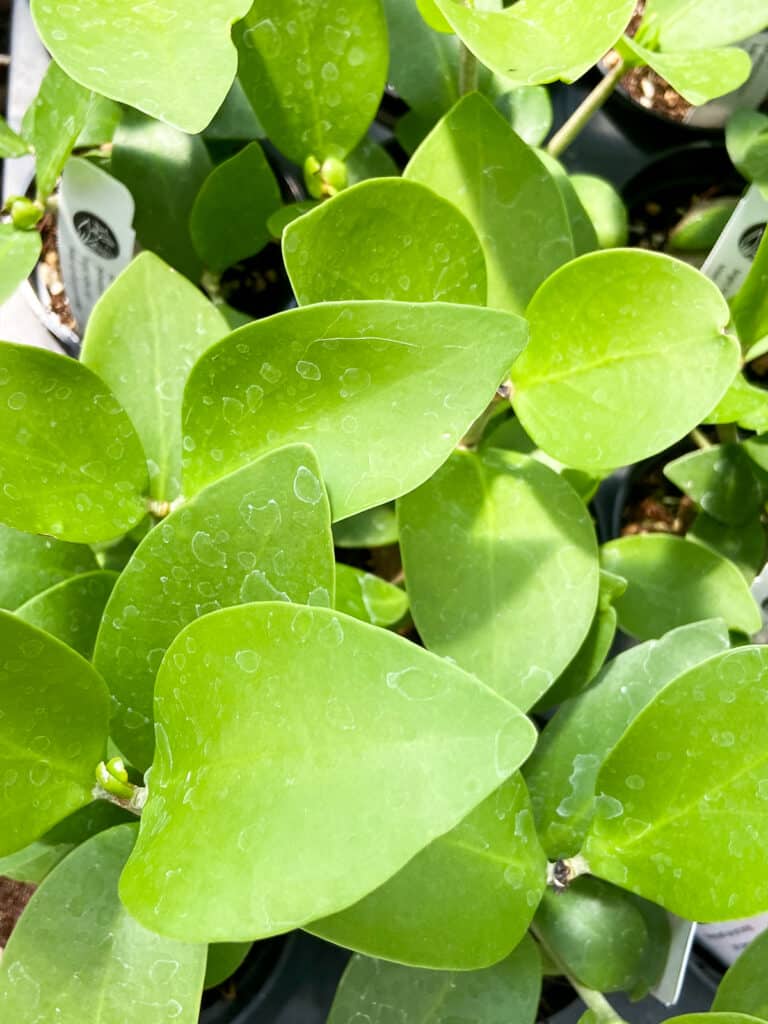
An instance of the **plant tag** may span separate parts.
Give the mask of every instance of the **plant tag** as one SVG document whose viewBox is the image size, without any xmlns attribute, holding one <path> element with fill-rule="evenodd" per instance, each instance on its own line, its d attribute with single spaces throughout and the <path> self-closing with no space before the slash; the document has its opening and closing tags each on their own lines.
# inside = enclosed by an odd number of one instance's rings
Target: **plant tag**
<svg viewBox="0 0 768 1024">
<path fill-rule="evenodd" d="M 692 108 L 684 118 L 684 122 L 694 128 L 719 128 L 723 126 L 730 115 L 737 109 L 757 109 L 768 95 L 768 31 L 763 31 L 741 42 L 737 45 L 749 54 L 752 61 L 752 72 L 746 82 L 736 90 L 701 106 Z"/>
<path fill-rule="evenodd" d="M 697 925 L 670 913 L 669 917 L 670 931 L 670 946 L 668 958 L 661 979 L 652 991 L 652 995 L 666 1006 L 672 1006 L 679 1000 L 683 986 Z"/>
<path fill-rule="evenodd" d="M 768 220 L 768 201 L 756 185 L 751 185 L 740 201 L 702 267 L 702 272 L 719 287 L 725 298 L 731 298 L 738 290 L 749 272 Z"/>
<path fill-rule="evenodd" d="M 69 160 L 63 173 L 59 199 L 58 244 L 62 280 L 81 334 L 97 300 L 133 257 L 135 238 L 132 222 L 134 213 L 134 200 L 126 187 L 94 164 L 83 159 L 74 158 Z"/>
</svg>

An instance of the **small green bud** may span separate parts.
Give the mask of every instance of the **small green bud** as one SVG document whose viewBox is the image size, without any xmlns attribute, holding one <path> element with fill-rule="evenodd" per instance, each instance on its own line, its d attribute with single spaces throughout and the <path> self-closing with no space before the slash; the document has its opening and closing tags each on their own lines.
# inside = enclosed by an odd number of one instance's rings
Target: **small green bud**
<svg viewBox="0 0 768 1024">
<path fill-rule="evenodd" d="M 314 198 L 319 199 L 323 197 L 323 185 L 321 177 L 321 165 L 318 159 L 313 156 L 308 156 L 304 163 L 304 178 L 306 187 L 309 194 Z"/>
<path fill-rule="evenodd" d="M 21 230 L 29 230 L 34 229 L 45 213 L 44 205 L 35 199 L 34 201 L 24 197 L 15 197 L 10 203 L 10 213 L 12 221 L 15 227 Z"/>
<path fill-rule="evenodd" d="M 333 196 L 348 186 L 348 171 L 344 162 L 334 157 L 328 157 L 321 163 L 314 155 L 307 157 L 304 163 L 304 173 L 305 183 L 310 196 L 316 199 L 320 199 Z"/>
</svg>

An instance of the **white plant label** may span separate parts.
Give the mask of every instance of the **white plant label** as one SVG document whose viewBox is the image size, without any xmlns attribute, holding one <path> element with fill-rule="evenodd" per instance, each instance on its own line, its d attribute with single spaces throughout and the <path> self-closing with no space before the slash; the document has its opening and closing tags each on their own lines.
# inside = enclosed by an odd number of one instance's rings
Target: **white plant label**
<svg viewBox="0 0 768 1024">
<path fill-rule="evenodd" d="M 741 200 L 702 267 L 702 272 L 716 284 L 726 298 L 731 298 L 743 283 L 750 269 L 768 221 L 768 201 L 757 186 L 752 185 Z"/>
<path fill-rule="evenodd" d="M 134 255 L 135 233 L 133 229 L 134 200 L 126 187 L 94 164 L 84 159 L 75 158 L 68 161 L 63 174 L 59 198 L 58 245 L 62 279 L 71 308 L 82 334 L 91 312 L 99 297 L 130 261 Z"/>
<path fill-rule="evenodd" d="M 685 123 L 696 128 L 721 128 L 736 109 L 757 109 L 768 95 L 768 31 L 762 31 L 737 45 L 748 53 L 752 61 L 752 71 L 747 81 L 736 90 L 699 107 L 693 107 L 685 117 Z"/>
<path fill-rule="evenodd" d="M 679 1001 L 690 957 L 697 925 L 670 913 L 669 917 L 670 935 L 670 946 L 667 961 L 661 978 L 651 993 L 658 1000 L 666 1006 L 672 1006 Z"/>
</svg>

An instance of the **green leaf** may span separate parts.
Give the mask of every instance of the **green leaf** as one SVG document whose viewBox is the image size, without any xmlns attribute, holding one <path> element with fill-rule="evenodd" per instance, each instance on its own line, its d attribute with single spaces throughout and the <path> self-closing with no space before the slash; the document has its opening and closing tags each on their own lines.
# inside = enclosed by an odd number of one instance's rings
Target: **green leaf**
<svg viewBox="0 0 768 1024">
<path fill-rule="evenodd" d="M 622 43 L 641 63 L 649 65 L 691 104 L 698 106 L 739 88 L 749 77 L 752 65 L 747 51 L 733 47 L 724 47 L 666 52 L 648 49 L 626 35 Z"/>
<path fill-rule="evenodd" d="M 196 197 L 213 166 L 202 137 L 183 133 L 175 128 L 128 110 L 114 136 L 111 164 L 111 173 L 130 190 L 135 202 L 134 226 L 139 242 L 195 282 L 199 279 L 203 267 L 193 247 L 189 229 L 189 219 Z"/>
<path fill-rule="evenodd" d="M 768 390 L 749 384 L 742 374 L 738 374 L 721 400 L 711 413 L 702 420 L 706 423 L 737 423 L 740 427 L 760 433 L 768 431 Z"/>
<path fill-rule="evenodd" d="M 663 49 L 678 50 L 690 50 L 724 45 L 741 41 L 768 26 L 768 18 L 763 0 L 741 0 L 737 3 L 724 4 L 718 0 L 648 0 L 642 22 L 658 34 L 658 40 Z"/>
<path fill-rule="evenodd" d="M 590 68 L 614 44 L 628 24 L 634 8 L 633 0 L 530 0 L 521 0 L 500 13 L 477 10 L 463 6 L 460 0 L 434 0 L 461 40 L 484 65 L 519 85 L 543 84 L 561 79 L 570 83 Z"/>
<path fill-rule="evenodd" d="M 668 1019 L 666 1024 L 765 1024 L 765 1022 L 757 1018 L 739 1013 L 729 1013 L 709 1012 L 711 1013 L 689 1014 Z"/>
<path fill-rule="evenodd" d="M 347 157 L 345 161 L 350 186 L 371 178 L 398 176 L 400 172 L 398 166 L 383 146 L 374 142 L 369 138 L 364 138 Z"/>
<path fill-rule="evenodd" d="M 488 281 L 488 305 L 523 313 L 535 289 L 554 271 L 574 255 L 567 213 L 557 186 L 536 155 L 486 99 L 473 93 L 460 100 L 421 144 L 405 170 L 405 178 L 422 183 L 458 207 L 476 230 L 485 252 Z"/>
<path fill-rule="evenodd" d="M 570 175 L 570 181 L 595 228 L 599 247 L 603 249 L 614 248 L 626 245 L 628 238 L 628 217 L 627 210 L 620 195 L 610 183 L 599 177 L 583 174 Z"/>
<path fill-rule="evenodd" d="M 55 637 L 87 659 L 91 658 L 104 607 L 118 577 L 116 572 L 96 571 L 68 579 L 37 595 L 18 608 L 15 614 L 21 619 Z"/>
<path fill-rule="evenodd" d="M 155 676 L 166 649 L 187 623 L 220 608 L 267 599 L 331 605 L 334 591 L 334 569 L 329 508 L 313 453 L 306 445 L 295 445 L 270 453 L 205 489 L 172 513 L 142 541 L 121 576 L 106 609 L 93 660 L 111 690 L 113 702 L 112 734 L 120 749 L 136 767 L 144 770 L 151 760 L 153 748 L 152 705 Z"/>
<path fill-rule="evenodd" d="M 338 547 L 344 549 L 362 547 L 378 547 L 398 543 L 398 530 L 395 509 L 391 503 L 369 509 L 333 525 L 334 544 Z"/>
<path fill-rule="evenodd" d="M 603 545 L 601 555 L 603 567 L 627 579 L 629 588 L 615 601 L 620 628 L 637 639 L 646 640 L 661 636 L 670 629 L 706 618 L 722 617 L 731 630 L 749 635 L 758 631 L 762 623 L 759 610 L 742 575 L 733 564 L 703 546 L 669 534 L 643 534 L 624 537 Z"/>
<path fill-rule="evenodd" d="M 237 77 L 233 82 L 223 103 L 210 123 L 202 133 L 206 140 L 248 141 L 265 138 L 265 132 L 250 104 Z"/>
<path fill-rule="evenodd" d="M 564 463 L 585 470 L 604 470 L 636 461 L 667 448 L 697 425 L 723 395 L 738 369 L 739 354 L 737 340 L 724 333 L 730 313 L 718 288 L 698 271 L 669 256 L 636 250 L 618 250 L 584 255 L 556 272 L 540 287 L 527 311 L 531 334 L 529 345 L 513 366 L 514 408 L 527 432 L 539 446 Z M 631 406 L 634 415 L 628 419 L 623 412 Z"/>
<path fill-rule="evenodd" d="M 345 7 L 330 7 L 322 0 L 260 0 L 233 30 L 239 54 L 239 79 L 271 141 L 290 159 L 301 165 L 310 154 L 322 161 L 329 156 L 344 158 L 361 140 L 375 115 L 386 82 L 388 51 L 386 23 L 379 0 L 356 0 L 353 18 Z"/>
<path fill-rule="evenodd" d="M 575 257 L 595 250 L 598 246 L 597 233 L 588 213 L 563 165 L 544 150 L 537 151 L 538 157 L 553 177 L 556 183 L 567 212 Z"/>
<path fill-rule="evenodd" d="M 81 131 L 85 127 L 93 94 L 71 79 L 54 60 L 49 65 L 37 95 L 25 114 L 22 125 L 22 135 L 35 149 L 35 180 L 37 196 L 44 201 L 53 191 L 66 162 Z"/>
<path fill-rule="evenodd" d="M 140 926 L 123 907 L 118 896 L 118 878 L 137 834 L 135 825 L 122 825 L 98 834 L 68 856 L 50 875 L 30 901 L 5 950 L 0 971 L 0 1015 L 16 1024 L 30 1024 L 42 1020 L 56 1020 L 58 1024 L 97 1024 L 120 1020 L 122 1024 L 163 1024 L 172 1019 L 180 1024 L 197 1023 L 207 947 L 164 939 Z"/>
<path fill-rule="evenodd" d="M 751 583 L 766 561 L 766 534 L 759 515 L 747 523 L 737 527 L 726 525 L 700 511 L 686 535 L 686 539 L 703 544 L 735 564 L 746 578 L 747 582 Z"/>
<path fill-rule="evenodd" d="M 732 315 L 743 348 L 746 352 L 768 336 L 768 232 L 764 232 L 763 236 L 749 272 L 741 287 L 731 301 Z M 762 392 L 767 402 L 768 397 Z"/>
<path fill-rule="evenodd" d="M 452 107 L 460 97 L 458 86 L 458 41 L 454 35 L 446 35 L 433 30 L 424 20 L 413 0 L 384 0 L 390 46 L 389 78 L 399 95 L 411 109 L 433 123 Z"/>
<path fill-rule="evenodd" d="M 666 962 L 669 944 L 669 926 L 667 913 L 657 906 L 614 887 L 596 878 L 580 877 L 563 894 L 547 890 L 536 916 L 536 927 L 547 947 L 555 953 L 571 975 L 586 987 L 602 992 L 627 991 L 637 998 L 643 996 L 658 982 Z"/>
<path fill-rule="evenodd" d="M 85 123 L 75 143 L 75 149 L 102 146 L 112 141 L 117 127 L 123 117 L 123 108 L 117 103 L 99 94 L 93 94 Z"/>
<path fill-rule="evenodd" d="M 472 226 L 457 208 L 421 184 L 399 178 L 383 178 L 366 181 L 346 190 L 288 225 L 283 236 L 283 256 L 299 304 L 346 299 L 389 299 L 420 302 L 439 301 L 484 305 L 487 291 L 485 260 L 480 242 Z"/>
<path fill-rule="evenodd" d="M 706 513 L 726 524 L 741 525 L 754 518 L 761 510 L 768 485 L 768 477 L 750 458 L 747 452 L 740 443 L 716 445 L 684 455 L 667 464 L 664 468 L 664 475 L 701 507 Z"/>
<path fill-rule="evenodd" d="M 314 446 L 330 494 L 334 520 L 386 502 L 416 487 L 437 469 L 487 404 L 525 341 L 525 321 L 505 313 L 460 305 L 358 302 L 323 304 L 290 311 L 250 324 L 212 348 L 196 365 L 187 384 L 184 406 L 184 485 L 188 494 L 271 449 L 297 440 Z"/>
<path fill-rule="evenodd" d="M 385 627 L 395 624 L 404 616 L 408 609 L 408 597 L 404 590 L 368 572 L 339 563 L 336 567 L 336 594 L 335 607 L 346 614 L 374 625 Z"/>
<path fill-rule="evenodd" d="M 537 839 L 526 786 L 518 774 L 479 805 L 461 824 L 426 847 L 395 876 L 357 904 L 329 918 L 314 922 L 306 929 L 327 940 L 367 954 L 415 966 L 444 969 L 471 970 L 491 966 L 509 954 L 522 940 L 546 886 L 547 862 Z"/>
<path fill-rule="evenodd" d="M 0 435 L 5 439 L 0 454 L 0 519 L 8 525 L 34 533 L 47 533 L 64 540 L 86 542 L 110 539 L 128 531 L 144 517 L 147 467 L 141 443 L 130 420 L 109 389 L 90 369 L 72 359 L 29 346 L 1 343 L 0 348 Z"/>
<path fill-rule="evenodd" d="M 208 949 L 205 978 L 203 988 L 209 989 L 219 985 L 228 979 L 243 962 L 252 948 L 252 942 L 244 942 L 240 943 L 220 943 L 208 945 Z"/>
<path fill-rule="evenodd" d="M 517 769 L 535 743 L 535 730 L 519 711 L 458 668 L 394 634 L 327 609 L 262 602 L 207 615 L 187 627 L 168 650 L 157 677 L 154 700 L 158 742 L 138 844 L 121 880 L 121 895 L 132 914 L 161 932 L 191 941 L 243 941 L 282 932 L 339 911 L 382 884 L 433 840 L 452 828 Z M 217 836 L 216 858 L 198 843 L 200 833 Z M 243 900 L 243 893 L 258 893 L 257 899 Z"/>
<path fill-rule="evenodd" d="M 199 291 L 152 253 L 144 252 L 134 259 L 100 298 L 88 321 L 81 360 L 108 384 L 131 417 L 149 459 L 151 496 L 158 500 L 172 500 L 180 494 L 182 448 L 181 409 L 183 389 L 192 365 L 213 343 L 229 333 L 229 327 L 218 311 Z"/>
<path fill-rule="evenodd" d="M 241 260 L 258 253 L 271 239 L 266 220 L 282 205 L 279 186 L 258 142 L 253 142 L 234 156 L 218 165 L 205 180 L 194 202 L 190 219 L 190 232 L 195 249 L 201 261 L 213 271 L 220 272 Z"/>
<path fill-rule="evenodd" d="M 428 25 L 433 29 L 439 32 L 452 34 L 453 30 L 440 11 L 436 4 L 435 0 L 416 0 L 416 6 L 421 16 Z"/>
<path fill-rule="evenodd" d="M 700 662 L 729 648 L 728 634 L 722 621 L 707 621 L 675 629 L 659 640 L 643 644 L 621 654 L 607 664 L 592 687 L 579 697 L 564 704 L 543 731 L 533 755 L 525 769 L 540 837 L 547 853 L 553 859 L 575 855 L 580 848 L 595 808 L 595 782 L 602 762 L 636 715 L 670 681 Z"/>
<path fill-rule="evenodd" d="M 579 649 L 590 627 L 598 599 L 599 569 L 594 528 L 584 505 L 566 482 L 536 461 L 516 453 L 487 449 L 480 453 L 456 452 L 428 482 L 399 501 L 398 515 L 404 567 L 413 618 L 428 649 L 450 658 L 526 710 L 546 692 Z"/>
<path fill-rule="evenodd" d="M 768 837 L 767 819 L 764 810 L 768 781 L 768 733 L 765 716 L 758 711 L 768 676 L 768 648 L 744 647 L 712 657 L 671 682 L 638 715 L 603 763 L 597 782 L 599 805 L 583 849 L 592 873 L 624 887 L 690 920 L 719 921 L 755 914 L 768 908 L 768 882 L 764 875 L 764 845 Z"/>
<path fill-rule="evenodd" d="M 668 243 L 670 249 L 679 252 L 708 252 L 715 244 L 725 228 L 738 204 L 738 199 L 734 197 L 723 198 L 700 202 L 686 213 L 670 233 Z"/>
<path fill-rule="evenodd" d="M 69 544 L 49 537 L 21 532 L 0 524 L 0 564 L 2 568 L 0 575 L 0 608 L 15 609 L 39 593 L 69 577 L 99 569 L 98 564 L 92 550 L 84 545 Z"/>
<path fill-rule="evenodd" d="M 35 230 L 19 230 L 11 223 L 0 223 L 0 303 L 4 302 L 14 293 L 17 288 L 33 271 L 38 261 L 42 246 L 40 234 Z"/>
<path fill-rule="evenodd" d="M 76 0 L 63 6 L 44 0 L 32 0 L 32 12 L 38 32 L 49 51 L 73 79 L 86 87 L 189 133 L 199 132 L 207 125 L 224 99 L 236 74 L 237 58 L 229 37 L 232 23 L 247 13 L 251 0 L 163 0 L 162 6 L 155 3 L 122 8 L 116 18 L 112 0 Z"/>
<path fill-rule="evenodd" d="M 11 158 L 25 156 L 29 154 L 32 150 L 31 145 L 23 138 L 12 129 L 4 118 L 0 117 L 0 157 L 5 158 Z"/>
<path fill-rule="evenodd" d="M 68 647 L 4 610 L 0 614 L 0 648 L 3 652 L 4 664 L 1 680 L 3 716 L 0 720 L 0 766 L 4 781 L 4 800 L 0 814 L 0 855 L 22 849 L 72 812 L 91 802 L 95 767 L 104 754 L 107 736 L 108 694 L 103 682 L 90 665 Z"/>
<path fill-rule="evenodd" d="M 539 86 L 519 86 L 508 92 L 504 90 L 495 100 L 496 107 L 510 122 L 516 133 L 530 146 L 539 146 L 551 130 L 553 121 L 553 111 L 551 99 L 546 88 Z M 502 88 L 507 84 L 505 79 L 501 79 Z M 499 82 L 497 77 L 493 82 Z"/>
<path fill-rule="evenodd" d="M 358 1024 L 366 1020 L 373 1024 L 384 1024 L 388 1020 L 400 1019 L 411 1024 L 497 1024 L 535 1024 L 541 989 L 541 965 L 538 951 L 532 939 L 526 938 L 506 960 L 485 970 L 455 972 L 420 970 L 359 956 L 353 957 L 341 981 L 327 1024 Z"/>
<path fill-rule="evenodd" d="M 768 975 L 765 970 L 766 960 L 768 956 L 768 932 L 764 932 L 752 941 L 728 970 L 719 985 L 712 1007 L 713 1011 L 751 1014 L 761 1019 L 768 1019 Z"/>
</svg>

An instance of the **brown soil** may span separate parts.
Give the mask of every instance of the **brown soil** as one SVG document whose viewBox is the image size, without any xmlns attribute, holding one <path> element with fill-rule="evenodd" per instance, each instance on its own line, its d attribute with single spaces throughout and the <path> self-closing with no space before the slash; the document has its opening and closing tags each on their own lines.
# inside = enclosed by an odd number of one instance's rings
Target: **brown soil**
<svg viewBox="0 0 768 1024">
<path fill-rule="evenodd" d="M 697 510 L 693 500 L 682 494 L 667 480 L 660 466 L 654 468 L 633 483 L 628 502 L 623 513 L 622 537 L 644 533 L 667 533 L 683 536 L 693 524 Z"/>
<path fill-rule="evenodd" d="M 12 880 L 0 875 L 0 948 L 4 947 L 7 943 L 11 933 L 28 902 L 35 890 L 36 886 Z"/>
<path fill-rule="evenodd" d="M 64 326 L 74 332 L 78 334 L 78 326 L 69 303 L 62 280 L 58 250 L 57 228 L 55 218 L 51 213 L 47 213 L 41 223 L 41 231 L 43 246 L 39 272 L 49 298 L 49 306 L 54 315 L 61 321 Z"/>
</svg>

